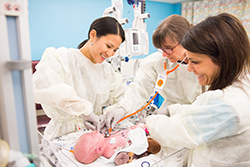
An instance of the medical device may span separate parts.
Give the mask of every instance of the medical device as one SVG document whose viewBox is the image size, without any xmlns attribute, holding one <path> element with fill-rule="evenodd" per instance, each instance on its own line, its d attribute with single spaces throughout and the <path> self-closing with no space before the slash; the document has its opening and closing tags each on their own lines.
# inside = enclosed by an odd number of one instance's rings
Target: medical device
<svg viewBox="0 0 250 167">
<path fill-rule="evenodd" d="M 151 104 L 151 103 L 157 95 L 161 89 L 156 89 L 157 91 L 148 103 L 144 106 L 138 110 L 133 113 L 130 114 L 126 116 L 120 120 L 115 124 L 117 124 L 126 119 L 138 113 L 144 109 L 150 104 Z M 179 66 L 179 64 L 176 65 L 173 69 L 169 70 L 166 69 L 166 65 L 164 63 L 164 67 L 165 69 L 164 74 L 166 74 L 166 77 L 171 73 L 175 71 Z M 163 87 L 164 83 L 166 78 L 159 80 L 159 76 L 156 84 L 156 87 L 160 85 L 160 87 Z M 187 57 L 187 55 L 181 62 L 180 64 L 182 64 L 182 62 L 184 62 Z M 111 132 L 112 130 L 112 128 L 111 128 L 107 131 Z M 164 82 L 161 84 L 159 84 L 159 81 Z M 162 74 L 158 75 L 161 76 L 161 75 Z"/>
<path fill-rule="evenodd" d="M 132 23 L 132 28 L 126 29 L 124 30 L 126 39 L 121 45 L 120 47 L 113 57 L 106 59 L 107 62 L 111 63 L 111 64 L 116 72 L 121 72 L 121 61 L 129 62 L 129 58 L 132 58 L 132 56 L 143 55 L 147 55 L 149 52 L 149 45 L 148 34 L 146 30 L 146 26 L 145 19 L 150 17 L 149 13 L 145 13 L 145 1 L 143 0 L 138 0 L 135 2 L 130 2 L 131 6 L 133 3 L 134 15 L 134 20 Z M 105 9 L 103 16 L 108 16 L 115 17 L 121 25 L 128 23 L 128 19 L 124 18 L 122 18 L 123 8 L 123 1 L 121 0 L 112 0 L 112 6 Z"/>
<path fill-rule="evenodd" d="M 111 3 L 112 3 L 111 7 L 106 8 L 104 11 L 103 16 L 108 16 L 116 18 L 118 22 L 122 25 L 128 23 L 128 19 L 126 18 L 122 18 L 123 16 L 123 0 L 112 0 Z M 117 52 L 116 52 L 114 56 L 111 57 L 106 59 L 106 61 L 110 63 L 116 72 L 121 72 L 121 61 L 123 61 L 128 62 L 128 58 L 122 55 L 124 55 L 121 51 L 122 45 L 121 45 Z M 123 58 L 124 57 L 126 58 Z"/>
<path fill-rule="evenodd" d="M 121 51 L 122 49 L 122 54 L 128 56 L 130 59 L 132 56 L 141 55 L 147 55 L 149 52 L 149 45 L 148 34 L 146 30 L 146 26 L 145 19 L 150 17 L 151 16 L 147 13 L 145 13 L 145 1 L 139 0 L 135 2 L 134 2 L 133 6 L 134 10 L 134 19 L 132 23 L 132 28 L 126 29 L 125 30 L 126 40 L 122 46 Z M 133 2 L 129 3 L 132 4 L 132 3 Z"/>
<path fill-rule="evenodd" d="M 110 16 L 116 18 L 121 25 L 123 25 L 127 23 L 128 23 L 128 19 L 126 18 L 122 18 L 123 14 L 123 1 L 121 0 L 112 0 L 112 6 L 109 7 L 104 10 L 103 16 Z"/>
<path fill-rule="evenodd" d="M 116 11 L 116 8 L 113 6 L 109 7 L 104 10 L 103 16 L 109 16 L 114 12 Z"/>
<path fill-rule="evenodd" d="M 146 118 L 146 117 L 154 114 L 158 108 L 156 105 L 151 103 L 152 104 L 150 104 L 143 110 L 139 113 L 137 115 L 138 121 L 141 121 Z"/>
<path fill-rule="evenodd" d="M 126 40 L 124 45 L 125 47 L 121 49 L 126 50 L 122 52 L 124 53 L 124 54 L 131 58 L 133 56 L 138 55 L 142 55 L 141 39 L 141 35 L 139 29 L 135 29 L 131 28 L 132 29 L 125 29 L 125 32 Z"/>
<path fill-rule="evenodd" d="M 31 54 L 30 45 L 28 17 L 28 0 L 0 0 L 0 37 L 1 41 L 0 46 L 0 109 L 0 137 L 8 143 L 11 150 L 19 151 L 23 153 L 31 154 L 35 157 L 39 157 L 38 140 L 36 130 L 37 125 L 33 94 L 32 83 Z M 37 158 L 32 161 L 38 166 L 40 166 L 40 162 Z"/>
</svg>

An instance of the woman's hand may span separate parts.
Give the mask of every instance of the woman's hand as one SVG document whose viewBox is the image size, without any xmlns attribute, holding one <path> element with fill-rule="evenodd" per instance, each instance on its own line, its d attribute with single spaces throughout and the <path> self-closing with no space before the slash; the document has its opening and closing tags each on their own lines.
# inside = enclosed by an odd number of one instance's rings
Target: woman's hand
<svg viewBox="0 0 250 167">
<path fill-rule="evenodd" d="M 83 122 L 87 130 L 91 129 L 92 130 L 97 130 L 99 133 L 100 129 L 100 124 L 98 116 L 96 115 L 92 112 L 91 113 L 91 114 L 87 116 L 86 115 L 82 115 L 83 119 Z"/>
<path fill-rule="evenodd" d="M 119 108 L 112 110 L 108 112 L 107 111 L 105 124 L 107 128 L 108 129 L 112 128 L 113 129 L 117 122 L 123 118 L 125 116 L 126 112 L 123 108 Z"/>
</svg>

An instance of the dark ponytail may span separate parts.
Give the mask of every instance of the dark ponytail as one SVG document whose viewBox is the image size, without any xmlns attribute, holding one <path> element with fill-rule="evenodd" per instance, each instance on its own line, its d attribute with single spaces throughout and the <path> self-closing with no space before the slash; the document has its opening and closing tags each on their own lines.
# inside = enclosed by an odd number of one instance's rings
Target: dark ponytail
<svg viewBox="0 0 250 167">
<path fill-rule="evenodd" d="M 77 48 L 79 49 L 83 47 L 87 42 L 88 40 L 87 39 L 85 40 L 79 44 Z"/>
<path fill-rule="evenodd" d="M 125 40 L 125 34 L 123 29 L 119 22 L 114 18 L 112 17 L 106 16 L 108 17 L 102 17 L 95 20 L 94 20 L 89 29 L 88 35 L 88 39 L 83 41 L 83 42 L 78 45 L 78 49 L 79 49 L 84 46 L 90 37 L 90 33 L 92 29 L 96 30 L 97 34 L 98 39 L 99 38 L 103 36 L 110 35 L 108 34 L 120 35 L 122 39 L 122 42 L 126 41 Z"/>
</svg>

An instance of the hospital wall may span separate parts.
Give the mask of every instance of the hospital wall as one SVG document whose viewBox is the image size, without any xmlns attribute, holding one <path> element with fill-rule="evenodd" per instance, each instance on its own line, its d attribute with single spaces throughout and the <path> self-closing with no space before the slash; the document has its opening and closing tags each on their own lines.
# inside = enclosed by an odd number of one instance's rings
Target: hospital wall
<svg viewBox="0 0 250 167">
<path fill-rule="evenodd" d="M 57 48 L 59 47 L 76 48 L 81 41 L 87 39 L 87 35 L 89 27 L 93 20 L 97 18 L 101 17 L 105 9 L 106 8 L 111 6 L 111 0 L 42 0 L 28 0 L 29 10 L 29 20 L 30 34 L 31 48 L 32 60 L 40 60 L 45 48 L 49 47 L 53 47 Z M 153 47 L 152 40 L 152 36 L 153 32 L 160 22 L 168 16 L 172 14 L 181 14 L 181 3 L 173 4 L 151 1 L 146 1 L 146 13 L 150 13 L 150 18 L 146 19 L 147 26 L 147 30 L 149 37 L 149 54 L 154 52 L 157 50 Z M 128 18 L 129 22 L 123 26 L 124 29 L 131 28 L 134 17 L 133 7 L 127 3 L 127 0 L 123 0 L 123 18 Z M 136 56 L 135 58 L 142 58 L 142 56 Z"/>
</svg>

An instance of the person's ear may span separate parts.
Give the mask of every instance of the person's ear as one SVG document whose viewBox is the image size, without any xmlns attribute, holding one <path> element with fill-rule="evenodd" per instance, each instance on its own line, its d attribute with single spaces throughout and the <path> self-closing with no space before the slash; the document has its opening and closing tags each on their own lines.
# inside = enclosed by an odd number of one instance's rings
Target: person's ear
<svg viewBox="0 0 250 167">
<path fill-rule="evenodd" d="M 94 41 L 96 38 L 97 33 L 96 30 L 93 29 L 91 30 L 89 36 L 90 34 L 90 40 Z"/>
<path fill-rule="evenodd" d="M 95 151 L 97 151 L 95 152 L 99 155 L 102 155 L 104 150 L 105 149 L 101 146 L 98 146 Z"/>
</svg>

